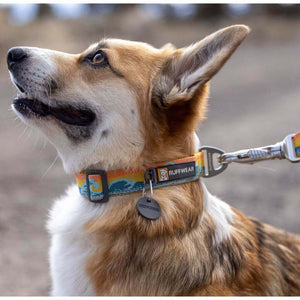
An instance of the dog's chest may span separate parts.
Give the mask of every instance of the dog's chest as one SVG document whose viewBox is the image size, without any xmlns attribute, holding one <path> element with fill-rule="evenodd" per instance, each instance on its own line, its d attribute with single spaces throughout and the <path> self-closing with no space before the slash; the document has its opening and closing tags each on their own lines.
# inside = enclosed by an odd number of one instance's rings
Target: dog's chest
<svg viewBox="0 0 300 300">
<path fill-rule="evenodd" d="M 97 215 L 101 214 L 102 206 L 93 207 L 86 201 L 82 201 L 80 194 L 79 196 L 77 186 L 72 186 L 67 192 L 65 196 L 55 202 L 50 214 L 50 218 L 48 222 L 48 229 L 51 235 L 51 246 L 49 254 L 50 258 L 50 266 L 52 281 L 52 295 L 57 296 L 71 296 L 96 295 L 91 283 L 86 271 L 86 263 L 88 258 L 94 250 L 94 246 L 88 235 L 84 234 L 83 229 L 84 224 L 91 218 Z"/>
<path fill-rule="evenodd" d="M 90 253 L 90 247 L 88 241 L 85 241 L 75 236 L 69 236 L 66 234 L 56 234 L 52 236 L 50 252 L 50 263 L 52 282 L 52 290 L 51 292 L 53 296 L 84 296 L 95 295 L 93 288 L 85 271 L 86 264 L 86 260 Z"/>
<path fill-rule="evenodd" d="M 128 274 L 141 274 L 130 277 L 130 283 L 126 291 L 126 285 L 111 281 L 101 290 L 100 294 L 109 294 L 111 288 L 117 294 L 153 294 L 153 291 L 161 291 L 157 294 L 173 294 L 183 276 L 189 276 L 186 280 L 193 281 L 193 274 L 199 274 L 198 278 L 202 274 L 201 260 L 202 254 L 207 252 L 200 249 L 205 246 L 199 243 L 199 237 L 194 241 L 187 240 L 190 246 L 184 247 L 178 242 L 177 252 L 160 244 L 155 246 L 161 246 L 159 258 L 162 271 L 156 270 L 158 265 L 148 268 L 148 263 L 157 249 L 153 249 L 153 244 L 138 243 L 133 239 L 125 240 L 123 246 L 112 252 L 113 257 L 102 261 L 95 258 L 101 257 L 101 249 L 107 249 L 107 240 L 97 234 L 97 245 L 91 240 L 90 235 L 84 232 L 84 226 L 91 220 L 95 218 L 103 218 L 113 201 L 111 201 L 105 205 L 94 204 L 81 197 L 76 186 L 72 186 L 63 198 L 56 200 L 49 217 L 48 229 L 52 237 L 50 253 L 50 262 L 52 282 L 52 296 L 73 296 L 95 295 L 96 291 L 92 283 L 103 282 L 103 275 L 107 269 L 113 270 L 111 274 L 119 274 L 123 272 L 122 279 L 128 278 Z M 216 223 L 214 242 L 219 243 L 229 235 L 231 215 L 226 205 L 220 205 L 217 199 L 208 195 L 206 189 L 204 195 L 206 199 L 204 205 Z M 191 260 L 179 264 L 180 273 L 176 269 L 176 257 L 191 257 L 182 255 L 184 248 L 187 252 L 191 248 L 196 250 Z M 167 274 L 166 270 L 170 270 L 170 275 L 165 275 L 163 280 L 157 280 L 157 274 Z M 177 277 L 173 280 L 175 284 L 174 289 L 170 288 L 169 276 Z M 89 265 L 89 274 L 100 274 L 99 277 L 91 278 L 86 271 Z M 108 250 L 116 244 L 121 245 L 113 240 Z M 143 291 L 141 287 L 141 282 L 145 282 Z M 190 272 L 193 268 L 198 270 Z M 226 213 L 227 217 L 221 218 Z M 141 273 L 141 267 L 145 269 Z M 126 252 L 125 247 L 129 247 Z"/>
</svg>

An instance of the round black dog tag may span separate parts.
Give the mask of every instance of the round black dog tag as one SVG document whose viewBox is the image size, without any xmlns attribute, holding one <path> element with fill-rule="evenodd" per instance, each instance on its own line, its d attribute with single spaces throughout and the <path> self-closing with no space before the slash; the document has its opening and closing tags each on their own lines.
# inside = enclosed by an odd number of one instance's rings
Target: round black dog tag
<svg viewBox="0 0 300 300">
<path fill-rule="evenodd" d="M 141 197 L 143 198 L 139 199 L 136 206 L 138 211 L 143 217 L 147 219 L 154 220 L 160 217 L 161 214 L 161 210 L 159 205 L 158 202 L 153 199 L 149 197 Z"/>
</svg>

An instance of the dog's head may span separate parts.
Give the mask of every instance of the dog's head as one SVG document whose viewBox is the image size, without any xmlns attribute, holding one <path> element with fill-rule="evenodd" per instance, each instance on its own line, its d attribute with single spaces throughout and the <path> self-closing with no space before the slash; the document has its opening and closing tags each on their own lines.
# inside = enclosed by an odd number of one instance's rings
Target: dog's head
<svg viewBox="0 0 300 300">
<path fill-rule="evenodd" d="M 208 87 L 207 83 L 218 71 L 243 40 L 249 31 L 246 26 L 236 25 L 221 30 L 186 48 L 176 49 L 171 45 L 167 45 L 159 50 L 147 44 L 114 39 L 107 39 L 91 46 L 84 52 L 76 55 L 36 48 L 18 47 L 10 49 L 7 56 L 8 66 L 12 80 L 19 90 L 18 97 L 14 100 L 13 109 L 25 123 L 39 128 L 55 146 L 67 172 L 77 172 L 94 166 L 105 169 L 128 168 L 135 168 L 155 162 L 176 158 L 193 152 L 193 133 L 198 122 L 204 115 Z"/>
</svg>

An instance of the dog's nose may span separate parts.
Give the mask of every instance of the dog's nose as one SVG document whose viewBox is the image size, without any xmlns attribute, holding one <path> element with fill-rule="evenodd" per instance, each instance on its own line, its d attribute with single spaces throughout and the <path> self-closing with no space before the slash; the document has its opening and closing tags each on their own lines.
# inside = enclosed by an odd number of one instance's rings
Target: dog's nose
<svg viewBox="0 0 300 300">
<path fill-rule="evenodd" d="M 25 60 L 28 56 L 26 52 L 21 48 L 19 48 L 15 47 L 10 49 L 7 54 L 7 60 L 8 68 L 10 68 L 14 65 L 20 63 Z"/>
</svg>

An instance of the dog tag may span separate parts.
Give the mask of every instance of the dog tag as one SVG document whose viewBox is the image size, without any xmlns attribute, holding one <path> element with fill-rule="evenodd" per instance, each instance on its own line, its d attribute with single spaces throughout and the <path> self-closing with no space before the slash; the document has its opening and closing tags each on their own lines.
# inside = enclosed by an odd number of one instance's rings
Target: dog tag
<svg viewBox="0 0 300 300">
<path fill-rule="evenodd" d="M 160 217 L 161 213 L 161 210 L 159 205 L 157 201 L 156 202 L 153 198 L 147 197 L 143 197 L 139 199 L 136 206 L 138 211 L 143 217 L 147 219 L 154 220 Z"/>
</svg>

